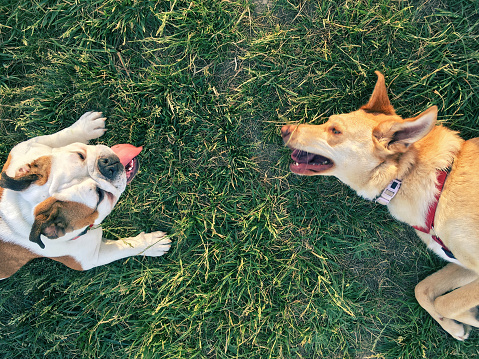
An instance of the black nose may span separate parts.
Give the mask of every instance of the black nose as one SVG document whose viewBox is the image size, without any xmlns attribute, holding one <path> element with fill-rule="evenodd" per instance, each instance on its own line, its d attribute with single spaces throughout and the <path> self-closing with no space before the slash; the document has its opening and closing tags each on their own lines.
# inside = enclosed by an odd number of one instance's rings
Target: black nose
<svg viewBox="0 0 479 359">
<path fill-rule="evenodd" d="M 122 165 L 119 160 L 117 156 L 109 156 L 107 157 L 103 157 L 99 158 L 97 163 L 100 173 L 107 178 L 107 179 L 112 180 L 117 176 L 122 167 Z"/>
</svg>

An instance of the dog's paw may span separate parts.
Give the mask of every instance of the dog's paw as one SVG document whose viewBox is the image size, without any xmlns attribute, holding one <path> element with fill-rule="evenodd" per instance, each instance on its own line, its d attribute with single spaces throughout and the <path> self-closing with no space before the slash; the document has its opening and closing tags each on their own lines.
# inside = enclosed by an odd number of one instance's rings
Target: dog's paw
<svg viewBox="0 0 479 359">
<path fill-rule="evenodd" d="M 171 240 L 167 237 L 165 232 L 158 231 L 156 232 L 147 233 L 141 232 L 136 238 L 140 240 L 146 248 L 139 255 L 152 256 L 160 256 L 166 253 L 170 248 Z"/>
<path fill-rule="evenodd" d="M 101 112 L 87 112 L 81 116 L 71 127 L 73 131 L 76 131 L 78 136 L 86 141 L 97 138 L 101 136 L 106 132 L 105 123 L 106 119 Z"/>
<path fill-rule="evenodd" d="M 456 339 L 462 341 L 466 340 L 469 336 L 471 330 L 471 326 L 456 321 L 452 319 L 446 318 L 442 318 L 439 323 L 443 328 L 445 330 L 452 336 Z"/>
</svg>

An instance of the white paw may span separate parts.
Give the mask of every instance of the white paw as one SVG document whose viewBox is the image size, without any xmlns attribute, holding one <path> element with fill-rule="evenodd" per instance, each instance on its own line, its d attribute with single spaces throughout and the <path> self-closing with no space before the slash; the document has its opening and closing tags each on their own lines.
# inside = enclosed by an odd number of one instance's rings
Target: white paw
<svg viewBox="0 0 479 359">
<path fill-rule="evenodd" d="M 105 125 L 105 121 L 106 119 L 101 112 L 86 112 L 71 126 L 72 130 L 78 132 L 77 135 L 86 141 L 97 138 L 101 136 L 106 132 Z"/>
<path fill-rule="evenodd" d="M 170 248 L 171 240 L 167 237 L 165 232 L 157 231 L 157 232 L 145 233 L 141 233 L 136 237 L 142 245 L 146 248 L 139 255 L 152 256 L 160 256 L 167 252 Z"/>
<path fill-rule="evenodd" d="M 448 318 L 442 318 L 439 322 L 439 323 L 443 328 L 445 330 L 452 336 L 456 339 L 462 341 L 466 340 L 469 336 L 471 329 L 471 327 L 462 323 L 456 321 Z"/>
</svg>

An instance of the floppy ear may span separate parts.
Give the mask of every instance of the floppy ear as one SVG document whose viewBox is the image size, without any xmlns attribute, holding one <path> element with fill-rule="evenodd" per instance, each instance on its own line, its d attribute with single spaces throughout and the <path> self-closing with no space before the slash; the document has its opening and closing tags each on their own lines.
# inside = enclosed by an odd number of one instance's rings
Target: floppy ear
<svg viewBox="0 0 479 359">
<path fill-rule="evenodd" d="M 33 182 L 41 186 L 47 182 L 50 173 L 51 165 L 51 158 L 48 156 L 42 156 L 31 163 L 26 165 L 19 169 L 14 177 L 8 176 L 4 170 L 1 174 L 0 183 L 0 187 L 17 191 L 22 191 L 28 188 Z"/>
<path fill-rule="evenodd" d="M 394 152 L 405 152 L 410 145 L 421 139 L 431 131 L 435 125 L 437 116 L 437 106 L 433 106 L 414 118 L 401 121 L 397 120 L 385 121 L 379 124 L 373 131 L 373 136 L 385 147 Z"/>
<path fill-rule="evenodd" d="M 55 239 L 63 236 L 67 233 L 87 226 L 93 223 L 98 216 L 98 212 L 81 203 L 68 201 L 60 201 L 52 197 L 50 197 L 35 207 L 34 213 L 35 219 L 30 233 L 29 240 L 38 244 L 42 249 L 46 247 L 39 236 L 43 235 L 51 239 Z"/>
<path fill-rule="evenodd" d="M 373 93 L 370 98 L 368 103 L 360 108 L 368 112 L 381 113 L 388 115 L 395 115 L 395 111 L 393 107 L 390 103 L 387 93 L 384 76 L 378 71 L 374 71 L 378 77 Z"/>
<path fill-rule="evenodd" d="M 0 187 L 7 189 L 10 189 L 16 191 L 21 191 L 26 189 L 33 183 L 39 179 L 38 175 L 32 174 L 26 175 L 18 178 L 16 177 L 12 177 L 8 176 L 5 172 L 1 172 Z"/>
</svg>

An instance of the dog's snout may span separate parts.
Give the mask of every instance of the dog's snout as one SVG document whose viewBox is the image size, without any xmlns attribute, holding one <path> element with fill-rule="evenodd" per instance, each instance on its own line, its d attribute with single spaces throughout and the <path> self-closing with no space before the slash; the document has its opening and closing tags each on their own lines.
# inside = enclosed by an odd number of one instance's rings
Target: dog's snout
<svg viewBox="0 0 479 359">
<path fill-rule="evenodd" d="M 290 134 L 291 132 L 290 127 L 292 126 L 290 125 L 284 125 L 281 129 L 281 133 L 282 137 L 284 137 Z"/>
<path fill-rule="evenodd" d="M 106 156 L 108 157 L 103 157 L 99 158 L 97 163 L 100 173 L 108 179 L 111 180 L 115 179 L 118 174 L 121 170 L 122 166 L 123 167 L 119 160 L 117 156 Z"/>
<path fill-rule="evenodd" d="M 291 134 L 296 126 L 292 125 L 284 125 L 281 129 L 281 135 L 283 138 L 283 139 L 285 142 L 288 141 L 289 138 Z"/>
</svg>

